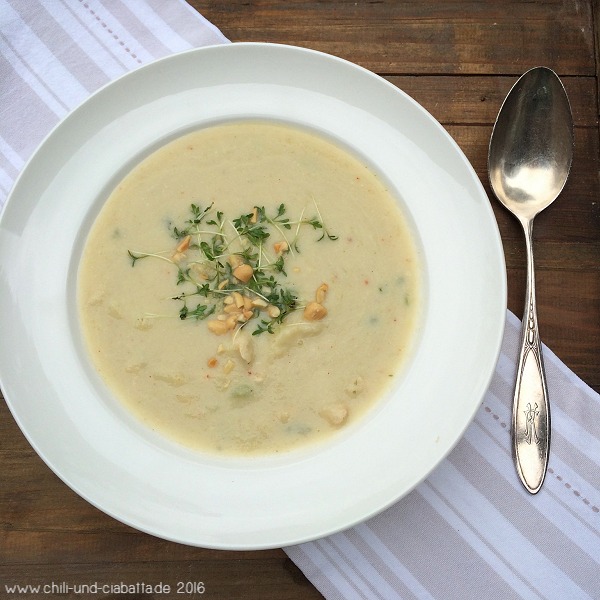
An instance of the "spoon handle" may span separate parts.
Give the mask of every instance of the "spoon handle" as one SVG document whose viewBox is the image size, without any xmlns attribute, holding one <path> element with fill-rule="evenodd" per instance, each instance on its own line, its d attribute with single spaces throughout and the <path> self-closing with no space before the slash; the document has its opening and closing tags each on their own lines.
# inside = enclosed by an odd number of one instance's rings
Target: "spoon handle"
<svg viewBox="0 0 600 600">
<path fill-rule="evenodd" d="M 541 487 L 546 473 L 550 446 L 550 411 L 540 336 L 539 335 L 535 294 L 535 278 L 532 246 L 533 220 L 523 221 L 526 239 L 527 261 L 527 283 L 525 308 L 522 323 L 522 337 L 513 404 L 512 429 L 514 458 L 517 472 L 525 488 L 532 494 L 537 493 Z"/>
</svg>

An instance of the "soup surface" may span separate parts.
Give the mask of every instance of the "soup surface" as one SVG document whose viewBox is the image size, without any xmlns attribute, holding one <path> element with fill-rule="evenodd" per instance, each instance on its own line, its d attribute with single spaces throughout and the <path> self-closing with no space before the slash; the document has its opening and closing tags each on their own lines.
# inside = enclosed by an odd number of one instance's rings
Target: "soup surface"
<svg viewBox="0 0 600 600">
<path fill-rule="evenodd" d="M 222 454 L 251 454 L 279 452 L 328 437 L 360 419 L 391 387 L 409 352 L 417 326 L 420 298 L 419 262 L 414 241 L 398 206 L 380 179 L 355 157 L 323 137 L 304 130 L 269 122 L 241 122 L 213 126 L 185 135 L 159 149 L 135 167 L 113 191 L 98 216 L 86 241 L 78 275 L 78 297 L 81 327 L 93 364 L 113 394 L 150 428 L 196 450 Z"/>
</svg>

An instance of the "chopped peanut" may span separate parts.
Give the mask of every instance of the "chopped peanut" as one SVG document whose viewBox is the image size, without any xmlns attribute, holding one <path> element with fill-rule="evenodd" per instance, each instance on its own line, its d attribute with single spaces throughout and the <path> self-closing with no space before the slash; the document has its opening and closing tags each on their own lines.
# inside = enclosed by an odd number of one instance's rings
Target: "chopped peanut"
<svg viewBox="0 0 600 600">
<path fill-rule="evenodd" d="M 231 305 L 234 303 L 234 299 L 231 295 L 225 297 L 224 302 L 225 305 Z"/>
<path fill-rule="evenodd" d="M 304 312 L 304 316 L 305 320 L 310 321 L 315 321 L 323 319 L 327 314 L 327 310 L 324 306 L 317 302 L 310 302 L 305 308 Z"/>
<path fill-rule="evenodd" d="M 279 317 L 281 313 L 280 309 L 276 306 L 272 305 L 267 306 L 267 311 L 268 315 L 272 318 L 276 318 Z"/>
<path fill-rule="evenodd" d="M 229 304 L 225 306 L 223 310 L 226 314 L 239 313 L 239 311 L 238 307 L 234 304 Z"/>
<path fill-rule="evenodd" d="M 242 257 L 236 254 L 230 254 L 227 259 L 232 269 L 234 269 L 239 266 L 243 263 L 243 261 Z"/>
<path fill-rule="evenodd" d="M 341 425 L 347 420 L 348 414 L 348 409 L 343 404 L 339 403 L 335 403 L 327 406 L 320 411 L 319 415 L 324 419 L 331 425 L 335 427 L 339 427 Z"/>
<path fill-rule="evenodd" d="M 193 263 L 190 268 L 194 275 L 198 278 L 205 281 L 211 278 L 211 272 L 210 274 L 211 269 L 206 265 L 202 265 L 197 263 Z"/>
<path fill-rule="evenodd" d="M 223 371 L 227 374 L 229 374 L 233 369 L 235 365 L 235 363 L 230 359 L 229 358 L 223 368 Z"/>
<path fill-rule="evenodd" d="M 237 308 L 242 308 L 244 305 L 244 300 L 242 296 L 239 292 L 235 291 L 234 291 L 232 295 L 234 300 L 234 302 Z"/>
<path fill-rule="evenodd" d="M 246 263 L 244 263 L 233 269 L 233 275 L 240 281 L 244 283 L 248 282 L 252 276 L 254 272 L 252 266 Z"/>
<path fill-rule="evenodd" d="M 228 280 L 224 280 L 219 283 L 218 288 L 219 290 L 223 290 L 228 284 L 229 283 Z"/>
<path fill-rule="evenodd" d="M 176 250 L 177 253 L 182 253 L 186 251 L 189 248 L 191 240 L 191 235 L 188 235 L 177 245 Z"/>
<path fill-rule="evenodd" d="M 217 335 L 222 335 L 228 332 L 229 330 L 228 326 L 226 322 L 221 320 L 212 320 L 207 323 L 208 329 L 213 333 Z"/>
<path fill-rule="evenodd" d="M 261 298 L 256 298 L 251 301 L 252 306 L 260 308 L 266 308 L 268 305 L 267 301 Z"/>
<path fill-rule="evenodd" d="M 281 242 L 276 242 L 274 245 L 274 250 L 276 254 L 280 255 L 289 250 L 289 246 L 287 242 L 285 241 L 279 241 Z"/>
<path fill-rule="evenodd" d="M 328 290 L 328 286 L 326 283 L 322 283 L 317 289 L 315 299 L 317 303 L 322 304 L 323 304 L 324 301 Z"/>
<path fill-rule="evenodd" d="M 228 330 L 231 330 L 235 328 L 237 324 L 237 321 L 238 313 L 230 315 L 225 322 L 228 328 Z"/>
<path fill-rule="evenodd" d="M 258 208 L 256 207 L 254 207 L 252 213 L 252 215 L 250 219 L 250 222 L 253 224 L 257 223 L 258 217 Z"/>
</svg>

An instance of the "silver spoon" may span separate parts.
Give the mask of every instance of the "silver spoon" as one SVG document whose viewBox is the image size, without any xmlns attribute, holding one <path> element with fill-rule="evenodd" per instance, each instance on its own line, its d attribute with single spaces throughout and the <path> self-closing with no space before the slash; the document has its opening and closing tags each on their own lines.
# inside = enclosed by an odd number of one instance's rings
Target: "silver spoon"
<svg viewBox="0 0 600 600">
<path fill-rule="evenodd" d="M 532 237 L 534 217 L 553 202 L 562 191 L 570 170 L 573 151 L 573 122 L 569 101 L 562 83 L 554 71 L 545 67 L 536 67 L 526 72 L 511 89 L 500 109 L 491 137 L 488 158 L 488 169 L 492 190 L 503 205 L 517 217 L 524 230 L 526 242 L 527 264 L 526 300 L 522 323 L 522 338 L 513 403 L 512 426 L 513 451 L 516 469 L 522 483 L 530 493 L 535 494 L 540 490 L 546 473 L 550 446 L 550 409 L 537 318 Z"/>
</svg>

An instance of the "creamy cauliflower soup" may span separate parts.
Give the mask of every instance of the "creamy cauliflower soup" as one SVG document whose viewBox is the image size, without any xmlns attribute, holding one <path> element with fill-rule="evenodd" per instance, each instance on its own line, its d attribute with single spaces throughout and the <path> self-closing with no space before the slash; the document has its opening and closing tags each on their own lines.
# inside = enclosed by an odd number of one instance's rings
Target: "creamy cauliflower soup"
<svg viewBox="0 0 600 600">
<path fill-rule="evenodd" d="M 356 157 L 324 138 L 301 129 L 269 122 L 241 122 L 213 126 L 182 136 L 145 158 L 121 181 L 106 202 L 87 237 L 78 275 L 78 299 L 81 327 L 93 364 L 112 393 L 149 428 L 194 449 L 219 454 L 260 454 L 284 451 L 326 438 L 359 420 L 390 388 L 410 350 L 418 321 L 420 281 L 417 251 L 406 222 L 383 182 Z"/>
</svg>

